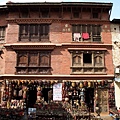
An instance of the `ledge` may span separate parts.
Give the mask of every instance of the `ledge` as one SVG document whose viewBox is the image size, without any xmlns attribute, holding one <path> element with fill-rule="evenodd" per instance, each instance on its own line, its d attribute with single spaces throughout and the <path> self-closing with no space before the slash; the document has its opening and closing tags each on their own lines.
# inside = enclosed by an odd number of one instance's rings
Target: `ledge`
<svg viewBox="0 0 120 120">
<path fill-rule="evenodd" d="M 17 43 L 13 44 L 7 44 L 3 47 L 9 48 L 7 49 L 18 50 L 53 50 L 55 46 L 55 44 L 49 43 Z"/>
<path fill-rule="evenodd" d="M 101 75 L 97 74 L 93 75 L 85 75 L 87 74 L 83 75 L 21 75 L 9 74 L 5 74 L 0 76 L 3 78 L 14 79 L 18 78 L 16 79 L 22 79 L 20 78 L 25 79 L 49 79 L 47 80 L 55 79 L 60 80 L 58 79 L 65 80 L 88 80 L 86 79 L 91 80 L 97 80 L 104 79 L 108 80 L 109 79 L 113 79 L 114 77 L 115 76 L 111 74 L 107 75 Z"/>
</svg>

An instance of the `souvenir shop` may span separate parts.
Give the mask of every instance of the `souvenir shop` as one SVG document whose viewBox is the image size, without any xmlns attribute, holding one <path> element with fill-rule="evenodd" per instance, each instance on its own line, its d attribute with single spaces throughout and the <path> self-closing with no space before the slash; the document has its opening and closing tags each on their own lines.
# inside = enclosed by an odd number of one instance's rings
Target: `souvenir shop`
<svg viewBox="0 0 120 120">
<path fill-rule="evenodd" d="M 23 109 L 25 106 L 27 109 L 32 108 L 36 108 L 36 113 L 34 114 L 38 114 L 38 116 L 42 116 L 40 120 L 42 120 L 43 116 L 41 115 L 45 115 L 47 116 L 55 114 L 61 116 L 65 116 L 73 118 L 76 116 L 84 116 L 85 119 L 92 114 L 96 113 L 96 107 L 100 107 L 101 112 L 108 112 L 110 107 L 111 108 L 115 106 L 114 89 L 114 85 L 112 81 L 113 80 L 82 80 L 78 81 L 66 80 L 19 80 L 17 79 L 11 80 L 5 79 L 2 85 L 2 89 L 1 96 L 2 97 L 1 108 L 14 109 Z M 62 120 L 62 117 L 61 119 L 59 118 L 58 120 Z"/>
</svg>

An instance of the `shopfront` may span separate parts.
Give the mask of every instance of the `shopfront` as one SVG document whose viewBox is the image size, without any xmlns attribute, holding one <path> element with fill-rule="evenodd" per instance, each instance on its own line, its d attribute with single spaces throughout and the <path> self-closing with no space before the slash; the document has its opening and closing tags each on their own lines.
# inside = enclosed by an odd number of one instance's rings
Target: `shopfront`
<svg viewBox="0 0 120 120">
<path fill-rule="evenodd" d="M 1 106 L 2 108 L 15 109 L 23 109 L 25 104 L 27 109 L 28 108 L 36 108 L 38 116 L 40 116 L 44 115 L 48 116 L 48 114 L 53 115 L 53 114 L 57 115 L 58 114 L 60 119 L 63 119 L 59 116 L 65 116 L 65 114 L 69 117 L 73 118 L 76 116 L 82 116 L 84 112 L 84 118 L 86 114 L 86 118 L 89 117 L 89 114 L 94 114 L 96 111 L 96 107 L 99 107 L 101 112 L 105 113 L 109 111 L 109 107 L 110 108 L 115 106 L 114 99 L 114 85 L 112 81 L 112 80 L 80 80 L 75 81 L 71 80 L 22 80 L 16 79 L 10 80 L 6 79 L 3 84 L 2 99 Z"/>
</svg>

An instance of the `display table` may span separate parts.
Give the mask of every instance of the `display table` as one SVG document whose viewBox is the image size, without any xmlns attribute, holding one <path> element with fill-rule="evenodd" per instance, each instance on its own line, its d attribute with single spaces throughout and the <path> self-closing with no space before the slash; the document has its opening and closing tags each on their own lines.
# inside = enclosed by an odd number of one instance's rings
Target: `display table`
<svg viewBox="0 0 120 120">
<path fill-rule="evenodd" d="M 0 120 L 20 120 L 23 115 L 23 113 L 24 113 L 22 109 L 12 109 L 0 108 Z"/>
</svg>

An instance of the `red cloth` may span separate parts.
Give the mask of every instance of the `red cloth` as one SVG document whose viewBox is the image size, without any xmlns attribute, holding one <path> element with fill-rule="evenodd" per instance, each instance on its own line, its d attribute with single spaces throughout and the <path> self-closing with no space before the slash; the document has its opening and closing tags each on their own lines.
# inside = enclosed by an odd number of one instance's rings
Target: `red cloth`
<svg viewBox="0 0 120 120">
<path fill-rule="evenodd" d="M 118 111 L 120 114 L 120 109 Z"/>
<path fill-rule="evenodd" d="M 89 39 L 89 34 L 87 33 L 82 33 L 82 38 L 85 39 Z"/>
</svg>

